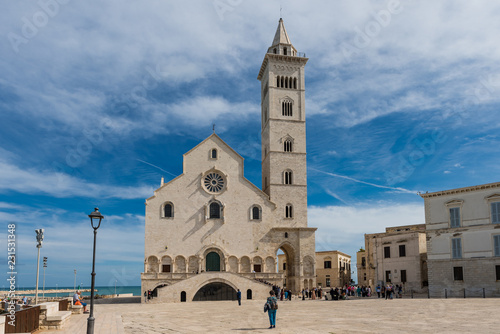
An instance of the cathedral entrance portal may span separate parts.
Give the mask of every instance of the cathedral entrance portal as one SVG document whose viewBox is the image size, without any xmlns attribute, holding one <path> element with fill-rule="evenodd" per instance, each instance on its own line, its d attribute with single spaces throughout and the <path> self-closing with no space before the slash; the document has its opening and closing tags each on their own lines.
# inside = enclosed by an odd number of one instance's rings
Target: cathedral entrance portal
<svg viewBox="0 0 500 334">
<path fill-rule="evenodd" d="M 220 257 L 218 253 L 214 252 L 211 252 L 207 254 L 206 259 L 206 271 L 209 272 L 216 271 L 220 271 Z"/>
</svg>

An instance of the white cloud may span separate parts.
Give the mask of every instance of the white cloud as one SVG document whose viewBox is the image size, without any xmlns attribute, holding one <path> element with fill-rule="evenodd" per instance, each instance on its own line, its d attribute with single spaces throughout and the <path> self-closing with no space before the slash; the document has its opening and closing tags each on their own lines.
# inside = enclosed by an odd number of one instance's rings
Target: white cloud
<svg viewBox="0 0 500 334">
<path fill-rule="evenodd" d="M 140 198 L 143 199 L 149 197 L 153 192 L 152 186 L 139 186 L 135 187 L 129 186 L 122 186 L 104 185 L 91 183 L 66 174 L 49 171 L 41 171 L 34 168 L 24 169 L 4 161 L 0 161 L 0 191 L 4 193 L 10 191 L 14 191 L 26 194 L 41 194 L 53 196 L 57 198 L 72 197 L 107 198 L 134 199 Z"/>
</svg>

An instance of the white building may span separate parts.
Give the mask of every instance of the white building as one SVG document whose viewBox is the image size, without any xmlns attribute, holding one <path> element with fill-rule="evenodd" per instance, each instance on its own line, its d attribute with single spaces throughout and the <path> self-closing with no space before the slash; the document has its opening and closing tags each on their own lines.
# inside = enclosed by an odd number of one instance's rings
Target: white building
<svg viewBox="0 0 500 334">
<path fill-rule="evenodd" d="M 500 296 L 500 182 L 437 192 L 421 194 L 425 201 L 429 282 L 431 296 L 441 297 L 445 295 L 463 297 L 464 293 L 468 296 Z"/>
<path fill-rule="evenodd" d="M 281 285 L 285 274 L 277 272 L 277 251 L 283 250 L 289 264 L 286 271 L 287 287 L 296 292 L 305 287 L 315 286 L 315 229 L 307 226 L 307 196 L 304 69 L 308 59 L 298 53 L 290 41 L 281 19 L 272 44 L 267 51 L 258 75 L 261 84 L 262 114 L 262 190 L 245 179 L 243 158 L 214 133 L 183 156 L 183 173 L 169 182 L 161 185 L 146 202 L 144 271 L 141 275 L 142 291 L 154 290 L 155 302 L 234 299 L 236 289 L 243 291 L 243 298 L 264 298 L 268 296 L 269 286 L 255 279 Z"/>
</svg>

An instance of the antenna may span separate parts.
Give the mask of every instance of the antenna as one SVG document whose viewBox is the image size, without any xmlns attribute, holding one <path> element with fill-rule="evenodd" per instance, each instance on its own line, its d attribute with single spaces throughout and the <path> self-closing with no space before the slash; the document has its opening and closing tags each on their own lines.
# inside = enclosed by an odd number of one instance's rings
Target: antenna
<svg viewBox="0 0 500 334">
<path fill-rule="evenodd" d="M 215 133 L 215 123 L 213 123 L 213 133 Z"/>
<path fill-rule="evenodd" d="M 282 17 L 282 6 L 280 2 L 280 20 Z"/>
</svg>

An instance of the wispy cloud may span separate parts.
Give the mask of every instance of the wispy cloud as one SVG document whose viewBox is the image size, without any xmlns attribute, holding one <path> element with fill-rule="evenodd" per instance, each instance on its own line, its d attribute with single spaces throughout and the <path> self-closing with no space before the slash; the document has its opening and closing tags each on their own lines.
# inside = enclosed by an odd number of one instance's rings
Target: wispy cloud
<svg viewBox="0 0 500 334">
<path fill-rule="evenodd" d="M 310 169 L 323 174 L 344 179 L 358 183 L 367 185 L 378 188 L 391 190 L 403 193 L 414 194 L 418 192 L 399 187 L 392 187 L 380 185 L 355 179 L 351 177 L 323 171 L 317 169 L 311 168 Z"/>
</svg>

